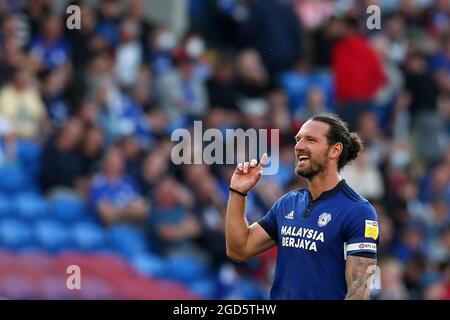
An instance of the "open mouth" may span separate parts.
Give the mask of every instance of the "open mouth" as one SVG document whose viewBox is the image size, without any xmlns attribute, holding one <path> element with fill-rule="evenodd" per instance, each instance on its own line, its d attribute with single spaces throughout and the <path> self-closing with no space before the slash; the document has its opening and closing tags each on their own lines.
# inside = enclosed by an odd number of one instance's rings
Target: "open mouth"
<svg viewBox="0 0 450 320">
<path fill-rule="evenodd" d="M 306 163 L 307 160 L 308 162 L 309 158 L 308 156 L 299 156 L 298 158 L 298 162 L 299 164 L 303 164 Z"/>
</svg>

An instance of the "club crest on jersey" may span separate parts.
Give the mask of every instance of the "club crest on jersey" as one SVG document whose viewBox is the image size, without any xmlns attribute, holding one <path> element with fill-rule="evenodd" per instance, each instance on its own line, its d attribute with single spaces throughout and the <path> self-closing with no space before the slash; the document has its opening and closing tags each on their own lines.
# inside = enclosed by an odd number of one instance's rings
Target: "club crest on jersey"
<svg viewBox="0 0 450 320">
<path fill-rule="evenodd" d="M 317 221 L 319 227 L 323 227 L 327 225 L 331 220 L 331 214 L 325 212 L 321 214 L 318 219 L 318 223 Z"/>
</svg>

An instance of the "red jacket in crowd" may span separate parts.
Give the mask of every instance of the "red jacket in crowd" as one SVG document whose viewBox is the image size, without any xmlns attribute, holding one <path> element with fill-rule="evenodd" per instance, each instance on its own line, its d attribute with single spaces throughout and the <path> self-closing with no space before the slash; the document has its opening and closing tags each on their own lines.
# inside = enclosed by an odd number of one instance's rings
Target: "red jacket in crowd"
<svg viewBox="0 0 450 320">
<path fill-rule="evenodd" d="M 332 67 L 335 79 L 336 94 L 337 102 L 342 103 L 358 101 L 370 101 L 379 88 L 385 83 L 386 77 L 379 59 L 375 51 L 363 37 L 359 35 L 352 35 L 341 40 L 334 46 L 332 54 Z"/>
</svg>

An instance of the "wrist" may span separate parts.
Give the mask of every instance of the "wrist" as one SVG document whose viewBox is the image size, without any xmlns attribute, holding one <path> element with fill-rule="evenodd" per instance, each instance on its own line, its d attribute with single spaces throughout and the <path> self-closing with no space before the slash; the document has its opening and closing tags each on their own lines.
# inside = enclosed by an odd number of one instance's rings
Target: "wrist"
<svg viewBox="0 0 450 320">
<path fill-rule="evenodd" d="M 229 190 L 234 193 L 238 194 L 244 197 L 245 197 L 249 194 L 248 193 L 240 191 L 230 186 L 229 185 Z"/>
</svg>

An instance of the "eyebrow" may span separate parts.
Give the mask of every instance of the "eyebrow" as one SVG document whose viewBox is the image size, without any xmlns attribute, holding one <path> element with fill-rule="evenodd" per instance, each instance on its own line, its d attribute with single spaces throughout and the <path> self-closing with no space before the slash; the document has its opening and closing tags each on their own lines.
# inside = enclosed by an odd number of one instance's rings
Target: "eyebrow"
<svg viewBox="0 0 450 320">
<path fill-rule="evenodd" d="M 318 141 L 319 139 L 318 137 L 307 134 L 305 134 L 304 137 L 309 138 L 313 140 Z M 298 135 L 294 136 L 295 141 L 298 141 L 301 137 L 301 135 Z"/>
</svg>

